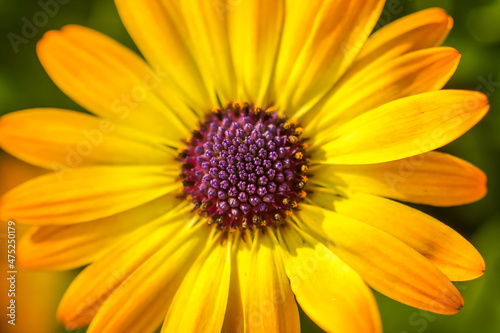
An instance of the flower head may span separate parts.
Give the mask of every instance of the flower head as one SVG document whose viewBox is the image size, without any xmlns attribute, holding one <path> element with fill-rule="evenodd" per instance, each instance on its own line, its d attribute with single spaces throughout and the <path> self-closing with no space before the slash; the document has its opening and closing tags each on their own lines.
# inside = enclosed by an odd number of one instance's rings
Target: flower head
<svg viewBox="0 0 500 333">
<path fill-rule="evenodd" d="M 92 114 L 55 109 L 38 109 L 15 112 L 0 118 L 0 147 L 20 159 L 54 171 L 22 184 L 5 195 L 0 202 L 0 218 L 36 225 L 21 242 L 20 259 L 26 267 L 64 269 L 87 265 L 62 298 L 57 318 L 72 329 L 90 324 L 88 332 L 151 332 L 161 325 L 163 332 L 275 332 L 300 331 L 297 302 L 322 329 L 334 332 L 381 332 L 380 318 L 370 287 L 404 304 L 442 314 L 455 314 L 464 303 L 452 281 L 470 280 L 482 276 L 485 262 L 471 244 L 444 224 L 395 200 L 446 207 L 476 201 L 486 194 L 484 173 L 465 161 L 433 150 L 453 141 L 477 123 L 488 110 L 488 100 L 479 92 L 441 89 L 457 68 L 460 53 L 450 47 L 439 47 L 451 27 L 451 19 L 440 9 L 429 9 L 392 22 L 371 35 L 385 1 L 294 1 L 116 0 L 120 15 L 146 61 L 100 33 L 76 25 L 47 33 L 38 45 L 39 59 L 55 84 Z"/>
</svg>

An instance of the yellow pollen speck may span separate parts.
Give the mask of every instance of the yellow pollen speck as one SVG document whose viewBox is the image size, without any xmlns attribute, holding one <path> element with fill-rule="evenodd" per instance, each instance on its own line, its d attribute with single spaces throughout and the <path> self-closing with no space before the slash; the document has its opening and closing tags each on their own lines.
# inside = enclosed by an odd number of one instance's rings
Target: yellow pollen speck
<svg viewBox="0 0 500 333">
<path fill-rule="evenodd" d="M 302 152 L 298 152 L 294 155 L 295 157 L 295 158 L 299 160 L 303 158 L 303 156 Z"/>
<path fill-rule="evenodd" d="M 289 142 L 293 144 L 296 144 L 294 143 L 298 142 L 298 138 L 295 136 L 290 136 L 289 138 Z"/>
</svg>

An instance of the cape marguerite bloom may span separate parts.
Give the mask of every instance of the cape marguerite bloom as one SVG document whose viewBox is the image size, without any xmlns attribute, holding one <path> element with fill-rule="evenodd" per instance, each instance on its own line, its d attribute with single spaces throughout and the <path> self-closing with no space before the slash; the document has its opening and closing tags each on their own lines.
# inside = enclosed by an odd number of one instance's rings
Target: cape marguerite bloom
<svg viewBox="0 0 500 333">
<path fill-rule="evenodd" d="M 70 329 L 90 325 L 88 332 L 152 332 L 162 324 L 162 332 L 299 332 L 298 303 L 312 320 L 329 332 L 381 332 L 381 322 L 371 288 L 410 306 L 442 314 L 455 314 L 464 303 L 452 281 L 470 280 L 482 276 L 485 262 L 473 246 L 443 223 L 393 200 L 440 206 L 464 204 L 480 199 L 485 193 L 485 174 L 467 162 L 443 153 L 429 152 L 461 136 L 481 119 L 488 110 L 488 99 L 478 91 L 440 90 L 455 71 L 460 55 L 455 49 L 440 46 L 451 27 L 451 19 L 440 9 L 431 9 L 397 20 L 369 36 L 384 6 L 384 1 L 352 1 L 186 0 L 154 1 L 116 0 L 120 16 L 146 61 L 116 42 L 95 31 L 77 25 L 46 33 L 37 48 L 41 63 L 59 88 L 91 113 L 53 109 L 24 110 L 3 116 L 0 122 L 1 147 L 22 160 L 54 171 L 25 183 L 7 193 L 1 200 L 1 218 L 35 226 L 21 242 L 20 259 L 27 268 L 66 269 L 88 265 L 71 285 L 60 303 L 58 318 Z"/>
</svg>

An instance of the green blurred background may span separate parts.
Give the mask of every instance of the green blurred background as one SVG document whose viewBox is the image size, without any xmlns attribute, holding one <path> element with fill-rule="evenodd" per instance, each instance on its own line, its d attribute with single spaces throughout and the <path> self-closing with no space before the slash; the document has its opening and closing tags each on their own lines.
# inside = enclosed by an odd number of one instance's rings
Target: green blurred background
<svg viewBox="0 0 500 333">
<path fill-rule="evenodd" d="M 429 7 L 442 7 L 454 18 L 454 27 L 445 44 L 460 50 L 462 57 L 459 68 L 447 87 L 482 91 L 490 97 L 491 110 L 484 120 L 464 136 L 442 149 L 467 160 L 480 167 L 488 176 L 489 195 L 480 202 L 464 206 L 451 208 L 417 207 L 451 226 L 471 241 L 485 257 L 487 267 L 485 276 L 474 281 L 457 283 L 457 287 L 463 294 L 466 304 L 459 314 L 452 316 L 437 315 L 405 306 L 377 294 L 385 332 L 409 333 L 476 332 L 500 332 L 500 204 L 500 179 L 497 173 L 500 157 L 500 67 L 500 0 L 439 0 L 435 1 L 415 0 L 389 1 L 380 23 L 385 24 L 404 15 Z M 24 18 L 31 21 L 41 7 L 37 0 L 20 0 L 14 1 L 0 0 L 0 115 L 20 109 L 36 107 L 56 107 L 84 111 L 62 93 L 50 80 L 39 63 L 35 51 L 36 41 L 40 39 L 45 31 L 59 28 L 67 24 L 81 24 L 101 31 L 137 51 L 120 21 L 112 0 L 61 0 L 57 14 L 47 20 L 25 43 L 19 44 L 17 52 L 12 47 L 7 36 L 10 31 L 20 36 Z M 0 313 L 0 332 L 68 332 L 54 319 L 57 303 L 65 290 L 78 271 L 49 273 L 41 272 L 20 271 L 18 276 L 19 300 L 18 324 L 15 329 L 6 323 L 4 312 Z M 0 151 L 0 194 L 27 178 L 40 174 L 39 170 L 19 162 Z M 303 332 L 322 332 L 303 314 Z M 2 265 L 6 260 L 1 256 Z"/>
</svg>

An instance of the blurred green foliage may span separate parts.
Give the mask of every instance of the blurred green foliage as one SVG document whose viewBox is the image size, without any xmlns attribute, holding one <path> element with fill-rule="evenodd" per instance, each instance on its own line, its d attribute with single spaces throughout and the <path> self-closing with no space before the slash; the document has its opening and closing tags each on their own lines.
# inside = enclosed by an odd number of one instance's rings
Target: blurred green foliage
<svg viewBox="0 0 500 333">
<path fill-rule="evenodd" d="M 459 50 L 462 55 L 461 64 L 446 88 L 479 90 L 490 96 L 491 110 L 483 121 L 464 136 L 442 149 L 469 161 L 483 169 L 489 177 L 489 195 L 478 203 L 460 207 L 448 208 L 438 208 L 422 206 L 417 207 L 445 222 L 470 239 L 483 255 L 487 264 L 486 276 L 474 281 L 457 283 L 457 287 L 463 292 L 466 306 L 455 316 L 442 316 L 414 309 L 377 294 L 385 332 L 411 333 L 476 332 L 500 332 L 500 247 L 498 243 L 500 236 L 500 180 L 497 171 L 500 158 L 500 64 L 500 0 L 479 0 L 475 1 L 457 0 L 396 0 L 387 2 L 394 8 L 399 9 L 388 17 L 393 20 L 421 9 L 432 7 L 445 8 L 454 19 L 454 27 L 445 44 Z M 20 109 L 39 107 L 58 107 L 84 111 L 60 91 L 49 79 L 36 57 L 36 43 L 46 31 L 59 28 L 67 24 L 81 24 L 98 30 L 114 38 L 132 49 L 137 50 L 118 17 L 112 0 L 63 0 L 68 4 L 60 5 L 57 12 L 24 43 L 18 45 L 18 53 L 14 50 L 7 36 L 11 32 L 20 35 L 24 23 L 23 18 L 31 19 L 41 8 L 37 0 L 0 1 L 0 115 Z M 303 332 L 323 332 L 302 313 Z M 65 332 L 64 328 L 56 323 L 54 318 L 54 332 Z"/>
</svg>

